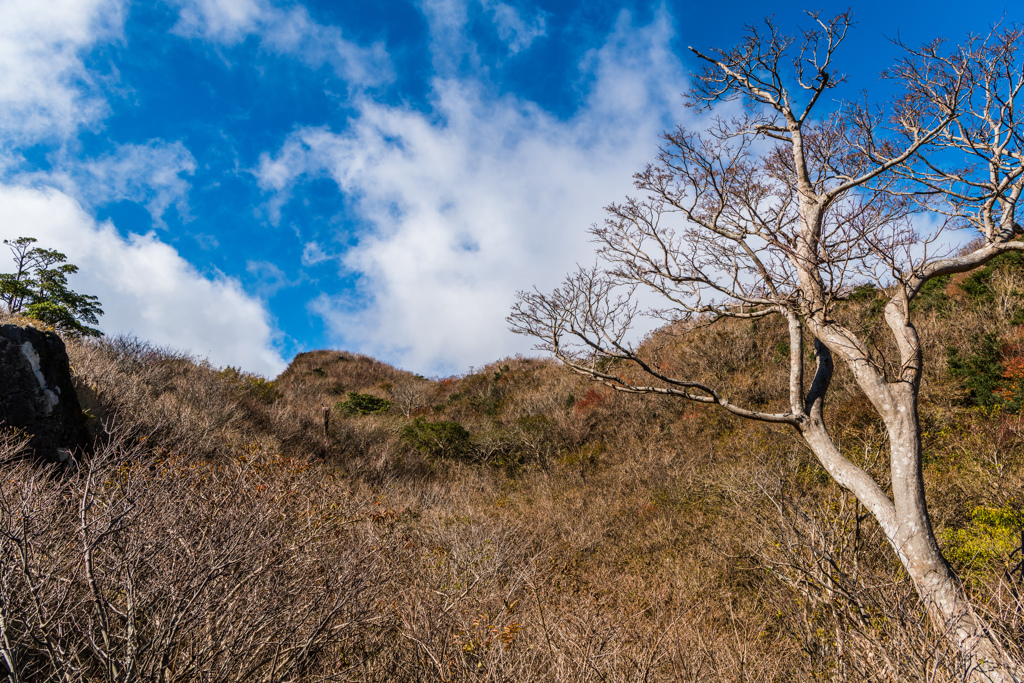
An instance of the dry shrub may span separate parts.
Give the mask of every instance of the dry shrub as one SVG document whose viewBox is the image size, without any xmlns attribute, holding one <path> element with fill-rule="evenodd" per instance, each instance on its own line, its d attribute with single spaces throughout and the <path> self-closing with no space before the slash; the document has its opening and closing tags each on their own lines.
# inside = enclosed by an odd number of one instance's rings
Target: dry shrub
<svg viewBox="0 0 1024 683">
<path fill-rule="evenodd" d="M 309 468 L 272 459 L 234 461 L 216 466 L 175 458 L 153 463 L 115 439 L 88 464 L 60 474 L 23 465 L 6 468 L 0 496 L 0 610 L 3 634 L 0 650 L 9 681 L 185 681 L 200 680 L 242 681 L 317 680 L 327 675 L 356 670 L 387 636 L 388 626 L 382 607 L 386 583 L 382 558 L 390 543 L 378 533 L 366 505 Z"/>
<path fill-rule="evenodd" d="M 336 426 L 332 428 L 332 438 L 337 445 L 338 453 L 332 464 L 349 475 L 372 484 L 381 484 L 397 477 L 414 481 L 428 475 L 432 469 L 424 457 L 401 440 L 401 431 L 405 422 L 387 418 L 375 418 L 370 415 L 336 421 Z"/>
<path fill-rule="evenodd" d="M 224 453 L 245 413 L 239 393 L 206 362 L 153 345 L 133 337 L 118 337 L 68 342 L 68 349 L 75 379 L 83 399 L 83 407 L 95 417 L 97 423 L 116 422 L 122 433 L 134 439 L 149 439 L 167 452 L 193 457 L 206 457 Z"/>
<path fill-rule="evenodd" d="M 373 394 L 385 398 L 391 389 L 399 384 L 420 379 L 411 373 L 397 369 L 390 365 L 363 355 L 332 351 L 315 351 L 299 354 L 275 382 L 278 389 L 290 397 L 305 402 L 320 401 L 330 395 L 334 401 L 342 399 L 348 391 Z"/>
<path fill-rule="evenodd" d="M 798 642 L 805 655 L 797 663 L 803 677 L 813 679 L 826 678 L 843 681 L 966 681 L 966 667 L 958 652 L 948 647 L 944 639 L 932 632 L 926 614 L 914 590 L 888 551 L 876 524 L 852 496 L 831 490 L 791 495 L 794 482 L 765 476 L 758 482 L 760 491 L 772 504 L 770 508 L 751 505 L 763 534 L 748 547 L 747 561 L 756 569 L 764 572 L 781 588 L 770 599 L 777 611 L 771 625 L 772 631 Z M 794 470 L 787 479 L 799 478 L 803 474 Z"/>
<path fill-rule="evenodd" d="M 247 454 L 219 464 L 175 458 L 155 462 L 115 439 L 88 464 L 62 474 L 8 465 L 0 498 L 0 611 L 4 635 L 0 650 L 8 680 L 141 681 L 209 680 L 236 681 L 356 679 L 378 681 L 459 680 L 639 680 L 643 678 L 693 680 L 754 670 L 772 654 L 735 638 L 736 628 L 723 627 L 708 604 L 678 605 L 674 591 L 662 588 L 654 605 L 635 582 L 626 587 L 638 594 L 623 601 L 614 590 L 583 590 L 565 555 L 548 552 L 563 515 L 541 525 L 499 514 L 484 502 L 498 492 L 487 470 L 467 467 L 448 473 L 465 484 L 455 489 L 435 479 L 413 489 L 392 486 L 386 493 L 332 474 L 331 467 L 284 461 L 252 446 Z M 747 680 L 775 680 L 771 667 Z"/>
<path fill-rule="evenodd" d="M 137 619 L 140 640 L 135 661 L 148 663 L 160 647 L 182 660 L 166 679 L 207 666 L 212 680 L 242 680 L 248 650 L 268 652 L 265 636 L 289 653 L 334 606 L 342 610 L 316 655 L 296 655 L 286 680 L 451 681 L 708 680 L 781 681 L 960 680 L 965 672 L 926 625 L 918 604 L 873 525 L 818 469 L 790 430 L 745 422 L 709 407 L 622 395 L 573 375 L 549 361 L 510 357 L 463 376 L 428 381 L 366 357 L 331 350 L 301 355 L 273 385 L 277 400 L 259 401 L 210 366 L 127 339 L 72 345 L 76 377 L 120 435 L 90 467 L 61 479 L 7 466 L 1 518 L 5 532 L 3 609 L 20 615 L 10 655 L 33 673 L 54 666 L 41 631 L 32 626 L 16 539 L 31 539 L 35 565 L 55 568 L 33 576 L 62 630 L 53 642 L 67 643 L 96 681 L 114 676 L 100 655 L 99 606 L 85 575 L 82 540 L 106 526 L 82 528 L 77 512 L 89 471 L 105 484 L 91 489 L 99 526 L 126 512 L 96 547 L 116 658 L 128 662 L 127 596 L 156 616 Z M 969 531 L 975 506 L 1004 506 L 1021 499 L 1024 451 L 1017 418 L 964 408 L 945 367 L 945 348 L 979 331 L 1015 330 L 1007 320 L 973 308 L 954 317 L 937 308 L 920 313 L 928 373 L 922 408 L 928 494 L 938 528 Z M 651 336 L 644 351 L 664 366 L 691 371 L 741 401 L 780 407 L 786 400 L 784 328 L 741 321 L 692 331 L 685 341 L 669 329 Z M 848 456 L 884 482 L 888 448 L 870 408 L 841 370 L 827 419 Z M 1021 638 L 1020 580 L 1003 574 L 1002 559 L 970 574 L 975 603 L 1012 642 Z M 400 436 L 416 417 L 459 423 L 471 433 L 472 458 L 426 458 Z M 388 415 L 345 416 L 330 408 L 350 390 L 396 401 Z M 867 329 L 879 322 L 867 299 L 850 301 L 841 313 Z M 263 631 L 242 628 L 262 611 L 280 616 Z M 210 660 L 207 632 L 231 644 Z M 885 364 L 891 349 L 879 334 L 875 358 Z M 174 609 L 189 626 L 167 635 Z M 192 592 L 206 597 L 194 604 L 180 601 Z M 244 564 L 265 573 L 246 580 Z M 39 533 L 20 536 L 14 521 Z M 74 639 L 74 628 L 94 638 Z"/>
</svg>

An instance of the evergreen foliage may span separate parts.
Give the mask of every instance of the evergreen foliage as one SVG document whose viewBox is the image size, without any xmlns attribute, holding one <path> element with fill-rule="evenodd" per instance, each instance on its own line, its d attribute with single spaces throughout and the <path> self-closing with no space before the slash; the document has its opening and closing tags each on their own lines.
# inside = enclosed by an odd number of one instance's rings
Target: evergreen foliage
<svg viewBox="0 0 1024 683">
<path fill-rule="evenodd" d="M 951 279 L 949 275 L 931 278 L 924 283 L 910 305 L 913 312 L 922 314 L 934 311 L 941 314 L 949 311 L 950 298 L 945 290 Z"/>
<path fill-rule="evenodd" d="M 961 381 L 968 391 L 967 400 L 968 404 L 991 409 L 1004 403 L 998 391 L 1003 380 L 1003 368 L 1000 357 L 1000 346 L 996 333 L 988 333 L 983 335 L 976 335 L 973 340 L 974 344 L 970 352 L 963 354 L 955 347 L 947 347 L 947 360 L 950 374 Z"/>
<path fill-rule="evenodd" d="M 97 317 L 103 314 L 97 296 L 76 293 L 68 287 L 67 276 L 78 272 L 78 267 L 67 262 L 67 257 L 59 251 L 32 246 L 38 241 L 30 237 L 20 237 L 14 240 L 3 240 L 11 250 L 15 265 L 15 273 L 0 273 L 0 300 L 10 314 L 19 314 L 36 319 L 63 332 L 78 336 L 102 336 L 100 330 L 89 326 L 98 323 Z"/>
<path fill-rule="evenodd" d="M 968 577 L 973 579 L 983 569 L 990 569 L 1004 563 L 1008 564 L 1007 559 L 1020 554 L 1024 521 L 1024 512 L 1009 505 L 998 507 L 979 506 L 973 509 L 970 516 L 970 523 L 964 528 L 946 530 L 943 536 L 949 559 L 967 570 Z"/>
<path fill-rule="evenodd" d="M 218 373 L 230 383 L 240 389 L 242 393 L 266 405 L 272 404 L 281 397 L 281 393 L 275 387 L 274 382 L 254 373 L 250 373 L 232 366 L 227 366 Z"/>
<path fill-rule="evenodd" d="M 982 267 L 970 273 L 959 285 L 960 289 L 966 293 L 972 300 L 984 304 L 991 304 L 995 298 L 995 293 L 992 287 L 992 277 L 999 269 L 1020 269 L 1024 264 L 1024 257 L 1019 253 L 1011 252 L 1003 254 L 992 259 Z"/>
<path fill-rule="evenodd" d="M 355 392 L 348 392 L 348 400 L 337 403 L 337 407 L 343 414 L 351 416 L 361 415 L 382 414 L 388 412 L 392 406 L 392 402 L 386 399 L 380 398 L 367 394 L 362 394 Z"/>
<path fill-rule="evenodd" d="M 451 421 L 428 422 L 422 418 L 417 418 L 415 421 L 403 428 L 401 435 L 403 441 L 425 454 L 437 458 L 464 458 L 469 456 L 471 452 L 470 434 L 460 423 Z"/>
</svg>

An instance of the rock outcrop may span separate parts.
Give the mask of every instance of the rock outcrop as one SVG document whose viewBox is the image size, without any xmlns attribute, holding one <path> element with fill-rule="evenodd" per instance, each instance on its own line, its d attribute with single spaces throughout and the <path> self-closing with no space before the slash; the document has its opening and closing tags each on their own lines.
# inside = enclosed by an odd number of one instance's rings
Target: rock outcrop
<svg viewBox="0 0 1024 683">
<path fill-rule="evenodd" d="M 76 395 L 70 372 L 69 360 L 64 343 L 57 334 L 9 324 L 0 326 L 0 428 L 16 428 L 31 436 L 28 446 L 31 455 L 34 459 L 46 462 L 65 462 L 76 452 L 84 451 L 90 445 L 85 416 Z"/>
</svg>

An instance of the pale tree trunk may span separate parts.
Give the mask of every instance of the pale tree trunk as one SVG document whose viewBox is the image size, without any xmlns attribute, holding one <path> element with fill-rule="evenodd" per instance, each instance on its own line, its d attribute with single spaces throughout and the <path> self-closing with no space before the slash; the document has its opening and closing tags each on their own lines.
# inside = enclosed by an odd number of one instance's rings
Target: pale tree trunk
<svg viewBox="0 0 1024 683">
<path fill-rule="evenodd" d="M 937 632 L 957 648 L 969 670 L 970 680 L 986 683 L 1007 683 L 1024 681 L 1024 667 L 1009 654 L 973 608 L 960 581 L 954 574 L 940 551 L 928 514 L 924 491 L 917 401 L 918 389 L 916 382 L 859 381 L 882 379 L 865 364 L 854 372 L 862 389 L 884 419 L 890 442 L 890 465 L 893 494 L 891 500 L 869 474 L 843 456 L 827 431 L 822 414 L 823 397 L 832 373 L 831 354 L 828 347 L 818 342 L 818 374 L 810 391 L 805 420 L 800 423 L 799 430 L 817 458 L 838 484 L 851 491 L 874 516 L 914 585 Z M 831 342 L 844 357 L 855 362 L 867 356 L 850 354 L 849 339 L 837 341 L 834 337 Z"/>
<path fill-rule="evenodd" d="M 974 680 L 996 683 L 1024 680 L 1024 668 L 1010 656 L 971 605 L 962 584 L 952 571 L 938 547 L 926 506 L 921 465 L 921 450 L 916 387 L 898 384 L 891 393 L 895 399 L 897 418 L 894 424 L 886 424 L 890 440 L 893 494 L 897 526 L 889 540 L 926 606 L 934 627 L 955 643 L 970 665 L 971 675 Z"/>
<path fill-rule="evenodd" d="M 926 512 L 916 507 L 912 501 L 903 501 L 903 506 L 893 506 L 865 473 L 842 456 L 821 423 L 813 420 L 801 430 L 815 455 L 837 482 L 853 492 L 874 515 L 925 605 L 933 626 L 940 635 L 956 646 L 970 669 L 970 680 L 988 683 L 1010 683 L 1024 680 L 1021 664 L 1013 659 L 974 610 L 959 580 L 951 570 L 939 549 Z M 893 453 L 907 452 L 913 449 L 912 444 L 900 444 L 893 440 Z M 897 478 L 894 471 L 894 491 Z"/>
<path fill-rule="evenodd" d="M 1013 660 L 971 606 L 963 587 L 940 552 L 927 509 L 922 469 L 918 399 L 923 361 L 919 336 L 909 317 L 909 302 L 914 294 L 901 286 L 885 307 L 885 320 L 895 339 L 901 361 L 899 378 L 890 382 L 873 362 L 867 345 L 852 331 L 837 324 L 828 314 L 832 297 L 823 282 L 820 243 L 826 208 L 840 193 L 839 189 L 819 194 L 809 176 L 801 125 L 791 114 L 786 116 L 790 133 L 799 207 L 800 228 L 792 261 L 797 273 L 803 303 L 802 317 L 816 338 L 815 350 L 818 355 L 818 372 L 807 397 L 798 429 L 826 470 L 842 487 L 849 489 L 874 516 L 915 586 L 935 629 L 956 646 L 970 667 L 972 680 L 988 683 L 1024 682 L 1024 667 Z M 845 361 L 857 383 L 885 424 L 890 443 L 890 471 L 893 493 L 891 500 L 869 474 L 843 456 L 827 431 L 823 417 L 824 400 L 833 371 L 832 352 Z M 802 373 L 802 360 L 791 360 L 791 380 Z M 791 329 L 791 343 L 800 341 Z"/>
</svg>

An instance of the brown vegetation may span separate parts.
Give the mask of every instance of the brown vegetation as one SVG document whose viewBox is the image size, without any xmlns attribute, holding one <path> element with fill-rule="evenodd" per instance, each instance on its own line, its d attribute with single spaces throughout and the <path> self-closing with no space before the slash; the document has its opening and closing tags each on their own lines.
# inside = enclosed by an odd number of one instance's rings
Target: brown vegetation
<svg viewBox="0 0 1024 683">
<path fill-rule="evenodd" d="M 302 355 L 273 383 L 128 339 L 71 342 L 72 365 L 103 448 L 75 471 L 41 471 L 24 463 L 4 466 L 0 502 L 0 668 L 11 681 L 363 680 L 368 681 L 886 680 L 961 681 L 963 664 L 930 627 L 914 591 L 863 509 L 832 483 L 788 427 L 745 422 L 712 408 L 613 394 L 545 360 L 509 358 L 464 376 L 429 381 L 362 356 L 328 350 Z M 928 353 L 924 400 L 926 476 L 940 538 L 979 607 L 1010 644 L 1020 643 L 1024 626 L 1018 570 L 1024 452 L 1021 418 L 1012 412 L 966 406 L 967 386 L 948 373 L 946 347 L 972 350 L 979 334 L 994 332 L 1007 344 L 1018 340 L 1013 311 L 952 297 L 954 282 L 919 313 Z M 784 328 L 741 321 L 703 330 L 683 347 L 666 327 L 646 341 L 663 363 L 685 365 L 729 394 L 768 406 L 786 400 Z M 873 475 L 884 478 L 884 434 L 848 378 L 839 375 L 830 429 Z M 449 451 L 418 447 L 407 428 L 418 423 L 458 422 L 470 435 L 464 448 Z M 344 416 L 336 407 L 351 391 L 394 402 L 388 413 Z M 848 324 L 868 330 L 879 322 L 870 292 L 847 305 Z M 0 444 L 0 460 L 9 461 L 22 442 L 11 434 Z"/>
</svg>

